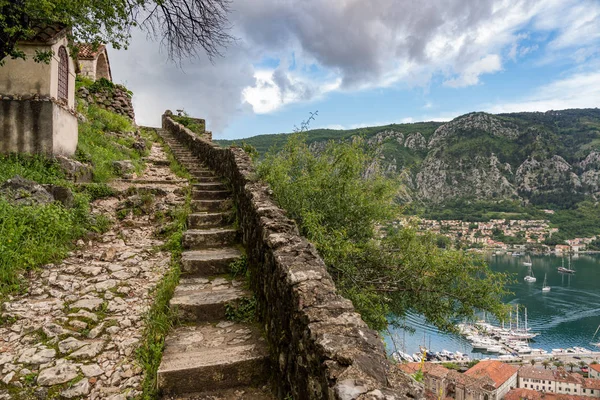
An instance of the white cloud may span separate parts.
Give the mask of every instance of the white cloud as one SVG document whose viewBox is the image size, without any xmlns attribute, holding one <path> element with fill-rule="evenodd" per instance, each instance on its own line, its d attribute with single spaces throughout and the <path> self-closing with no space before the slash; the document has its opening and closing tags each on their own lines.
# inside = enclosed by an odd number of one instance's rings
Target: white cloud
<svg viewBox="0 0 600 400">
<path fill-rule="evenodd" d="M 523 100 L 510 103 L 495 105 L 488 107 L 487 111 L 495 113 L 515 112 L 524 111 L 541 111 L 556 110 L 572 108 L 595 108 L 600 107 L 600 72 L 593 73 L 582 73 L 576 74 L 541 87 L 532 94 Z"/>
<path fill-rule="evenodd" d="M 500 57 L 495 54 L 493 55 L 489 55 L 473 63 L 466 67 L 459 77 L 445 81 L 444 85 L 451 87 L 457 88 L 479 84 L 480 80 L 480 75 L 492 73 L 500 71 L 502 68 Z"/>
<path fill-rule="evenodd" d="M 231 20 L 238 42 L 213 64 L 204 59 L 181 66 L 164 63 L 165 55 L 158 52 L 157 43 L 148 43 L 144 35 L 135 35 L 128 52 L 110 52 L 113 73 L 134 90 L 138 123 L 155 125 L 165 108 L 183 108 L 196 115 L 202 115 L 218 130 L 243 113 L 269 113 L 291 104 L 318 99 L 334 91 L 357 91 L 376 88 L 428 86 L 439 78 L 448 86 L 457 88 L 480 84 L 486 75 L 498 73 L 508 59 L 517 60 L 532 51 L 549 61 L 588 63 L 600 57 L 600 2 L 596 0 L 428 0 L 417 2 L 410 0 L 304 0 L 300 2 L 276 0 L 233 0 Z M 282 61 L 276 69 L 256 71 L 253 66 L 268 58 Z M 543 44 L 548 38 L 553 38 L 548 45 Z"/>
<path fill-rule="evenodd" d="M 341 84 L 341 78 L 334 81 L 317 83 L 309 80 L 297 74 L 291 73 L 280 67 L 274 70 L 262 70 L 256 71 L 254 75 L 255 79 L 254 85 L 244 88 L 242 94 L 244 101 L 251 105 L 255 113 L 260 114 L 270 113 L 287 104 L 317 99 L 327 93 L 338 89 Z"/>
</svg>

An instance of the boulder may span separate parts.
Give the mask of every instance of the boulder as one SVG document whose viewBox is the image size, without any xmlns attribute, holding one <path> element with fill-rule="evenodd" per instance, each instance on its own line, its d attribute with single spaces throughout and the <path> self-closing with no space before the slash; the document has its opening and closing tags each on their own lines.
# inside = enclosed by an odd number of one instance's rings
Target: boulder
<svg viewBox="0 0 600 400">
<path fill-rule="evenodd" d="M 48 184 L 42 186 L 51 194 L 55 201 L 58 201 L 68 208 L 72 207 L 74 202 L 74 197 L 72 192 L 69 188 L 56 185 Z"/>
<path fill-rule="evenodd" d="M 14 204 L 21 205 L 39 205 L 51 203 L 55 200 L 51 193 L 50 193 L 41 185 L 33 181 L 25 179 L 17 175 L 3 183 L 0 187 L 0 196 L 4 197 Z"/>
<path fill-rule="evenodd" d="M 93 169 L 90 165 L 82 163 L 64 156 L 57 156 L 56 159 L 61 169 L 69 179 L 79 183 L 84 182 L 92 182 L 92 173 Z"/>
<path fill-rule="evenodd" d="M 113 161 L 112 165 L 116 173 L 121 176 L 126 174 L 130 174 L 133 173 L 135 168 L 133 164 L 130 160 L 123 160 L 121 161 Z"/>
</svg>

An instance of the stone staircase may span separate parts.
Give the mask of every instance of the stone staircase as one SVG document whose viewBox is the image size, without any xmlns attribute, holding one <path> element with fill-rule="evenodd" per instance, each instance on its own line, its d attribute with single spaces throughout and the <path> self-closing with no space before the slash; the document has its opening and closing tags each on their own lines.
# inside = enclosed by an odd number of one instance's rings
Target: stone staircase
<svg viewBox="0 0 600 400">
<path fill-rule="evenodd" d="M 166 399 L 274 399 L 266 387 L 270 375 L 267 345 L 257 324 L 232 322 L 226 319 L 226 308 L 237 304 L 250 294 L 244 287 L 244 281 L 230 279 L 229 264 L 242 256 L 238 233 L 232 225 L 233 217 L 233 203 L 227 186 L 211 171 L 204 167 L 188 148 L 167 132 L 159 130 L 159 134 L 171 149 L 175 157 L 190 173 L 195 181 L 192 185 L 192 212 L 188 219 L 188 230 L 183 234 L 182 242 L 184 249 L 181 262 L 182 277 L 170 303 L 177 311 L 180 323 L 167 337 L 161 364 L 158 371 L 158 386 Z"/>
</svg>

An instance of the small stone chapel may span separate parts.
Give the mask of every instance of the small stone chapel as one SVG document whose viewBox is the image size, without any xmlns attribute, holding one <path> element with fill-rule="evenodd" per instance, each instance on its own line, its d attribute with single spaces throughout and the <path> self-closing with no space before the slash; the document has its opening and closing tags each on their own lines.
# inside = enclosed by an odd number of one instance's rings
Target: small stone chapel
<svg viewBox="0 0 600 400">
<path fill-rule="evenodd" d="M 34 27 L 35 34 L 30 40 L 18 42 L 19 49 L 23 50 L 27 56 L 26 60 L 5 58 L 4 65 L 0 67 L 0 153 L 16 152 L 25 153 L 38 153 L 72 155 L 76 150 L 78 138 L 78 122 L 75 110 L 75 87 L 76 65 L 70 53 L 67 36 L 68 29 L 61 25 L 56 24 Z M 53 51 L 53 57 L 49 63 L 36 63 L 33 58 L 37 51 Z"/>
</svg>

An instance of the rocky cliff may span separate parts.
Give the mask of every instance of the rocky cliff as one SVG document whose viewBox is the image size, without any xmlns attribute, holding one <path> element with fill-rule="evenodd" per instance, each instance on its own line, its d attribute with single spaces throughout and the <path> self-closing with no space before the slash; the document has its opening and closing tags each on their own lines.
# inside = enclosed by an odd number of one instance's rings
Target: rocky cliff
<svg viewBox="0 0 600 400">
<path fill-rule="evenodd" d="M 399 176 L 408 189 L 403 197 L 438 204 L 457 199 L 496 201 L 510 199 L 544 205 L 588 197 L 600 199 L 600 108 L 529 113 L 519 113 L 494 115 L 480 112 L 467 114 L 446 123 L 395 124 L 382 127 L 372 127 L 357 131 L 314 130 L 307 133 L 307 140 L 316 152 L 329 140 L 348 140 L 357 135 L 364 136 L 366 145 L 370 147 L 375 156 L 370 170 L 380 169 L 391 175 Z M 264 147 L 275 135 L 244 139 L 248 143 Z"/>
</svg>

